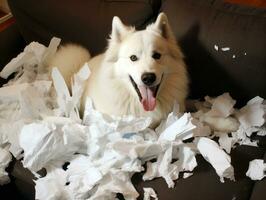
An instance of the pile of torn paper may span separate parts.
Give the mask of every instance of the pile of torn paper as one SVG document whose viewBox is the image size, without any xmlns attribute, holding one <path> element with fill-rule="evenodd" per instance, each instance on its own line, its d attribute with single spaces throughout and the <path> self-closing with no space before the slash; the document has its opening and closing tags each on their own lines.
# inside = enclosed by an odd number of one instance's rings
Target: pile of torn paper
<svg viewBox="0 0 266 200">
<path fill-rule="evenodd" d="M 73 78 L 72 85 L 72 92 L 70 93 L 63 78 L 57 68 L 52 69 L 51 81 L 46 66 L 48 61 L 55 52 L 60 42 L 58 38 L 53 38 L 48 48 L 36 42 L 30 44 L 1 71 L 0 76 L 6 78 L 15 72 L 15 77 L 0 89 L 0 184 L 7 183 L 9 179 L 5 169 L 11 160 L 11 152 L 16 159 L 22 159 L 23 166 L 31 171 L 36 177 L 36 199 L 115 199 L 118 192 L 126 199 L 136 199 L 139 195 L 130 181 L 133 174 L 144 170 L 143 164 L 147 162 L 147 169 L 142 180 L 151 180 L 157 177 L 164 178 L 169 187 L 174 187 L 174 181 L 179 178 L 179 173 L 185 171 L 184 178 L 191 176 L 194 169 L 197 165 L 196 154 L 200 154 L 213 166 L 222 183 L 225 177 L 234 181 L 234 171 L 229 153 L 237 144 L 257 146 L 256 142 L 250 140 L 251 134 L 255 132 L 260 135 L 266 135 L 264 126 L 265 120 L 265 105 L 262 98 L 256 97 L 248 102 L 246 106 L 239 110 L 234 108 L 235 101 L 226 93 L 216 98 L 205 97 L 205 102 L 194 102 L 197 112 L 178 114 L 178 104 L 173 108 L 173 112 L 154 130 L 148 128 L 151 122 L 150 118 L 136 118 L 132 116 L 126 116 L 122 118 L 102 114 L 94 109 L 91 100 L 87 98 L 84 115 L 81 119 L 79 111 L 81 95 L 84 89 L 84 85 L 90 74 L 89 66 L 85 64 Z M 258 162 L 252 165 L 247 174 L 257 179 L 265 177 L 263 170 L 260 174 L 254 173 L 252 169 L 259 169 L 265 170 L 265 164 Z M 144 199 L 158 198 L 152 188 L 144 188 Z M 47 173 L 43 178 L 37 172 L 45 167 Z M 211 139 L 215 136 L 219 138 L 218 143 Z M 61 168 L 67 162 L 69 163 L 66 169 Z M 191 143 L 183 141 L 191 138 Z"/>
</svg>

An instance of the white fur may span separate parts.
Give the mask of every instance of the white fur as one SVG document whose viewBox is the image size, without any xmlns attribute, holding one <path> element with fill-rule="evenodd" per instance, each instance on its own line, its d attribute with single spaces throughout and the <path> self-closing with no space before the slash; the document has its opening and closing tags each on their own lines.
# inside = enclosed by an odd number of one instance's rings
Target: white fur
<svg viewBox="0 0 266 200">
<path fill-rule="evenodd" d="M 49 64 L 50 70 L 50 72 L 53 67 L 57 67 L 64 78 L 66 82 L 68 87 L 70 88 L 71 84 L 71 78 L 73 74 L 78 72 L 79 68 L 86 62 L 91 58 L 90 53 L 84 48 L 78 45 L 74 44 L 68 44 L 65 46 L 61 46 L 59 50 L 57 51 L 55 56 L 52 58 Z"/>
<path fill-rule="evenodd" d="M 137 31 L 133 28 L 124 25 L 117 16 L 113 18 L 111 38 L 106 52 L 97 56 L 92 58 L 88 63 L 92 72 L 88 82 L 84 96 L 92 98 L 95 108 L 101 112 L 113 115 L 121 116 L 125 115 L 146 116 L 152 117 L 153 121 L 152 127 L 157 125 L 159 121 L 167 116 L 172 110 L 175 101 L 178 101 L 182 110 L 184 109 L 184 102 L 187 95 L 187 91 L 188 79 L 185 65 L 183 61 L 183 56 L 179 48 L 176 43 L 175 38 L 170 28 L 166 15 L 161 13 L 158 17 L 155 23 L 148 26 L 145 30 Z M 59 51 L 49 66 L 58 66 L 64 77 L 69 82 L 71 76 L 86 60 L 89 54 L 84 52 L 80 47 L 71 45 L 63 48 Z M 144 110 L 136 92 L 130 81 L 129 74 L 138 85 L 142 85 L 141 76 L 144 72 L 153 72 L 157 75 L 156 83 L 161 83 L 157 96 L 155 110 L 148 112 Z M 158 60 L 153 59 L 151 55 L 155 50 L 161 53 L 162 57 Z M 132 62 L 129 57 L 134 54 L 139 58 L 136 62 Z"/>
</svg>

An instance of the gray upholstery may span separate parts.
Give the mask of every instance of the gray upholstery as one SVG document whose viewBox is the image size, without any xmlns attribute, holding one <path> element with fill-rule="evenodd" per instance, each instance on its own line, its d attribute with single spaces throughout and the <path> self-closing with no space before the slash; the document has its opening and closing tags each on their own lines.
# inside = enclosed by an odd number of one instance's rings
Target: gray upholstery
<svg viewBox="0 0 266 200">
<path fill-rule="evenodd" d="M 139 28 L 145 27 L 146 24 L 154 20 L 159 11 L 164 11 L 168 16 L 171 25 L 185 55 L 191 79 L 190 97 L 199 98 L 205 95 L 219 95 L 227 91 L 242 104 L 252 97 L 259 95 L 266 98 L 265 82 L 266 76 L 266 13 L 265 9 L 246 7 L 224 3 L 220 0 L 166 0 L 162 1 L 156 0 L 99 0 L 95 1 L 75 0 L 66 1 L 62 0 L 55 1 L 49 0 L 44 1 L 28 0 L 21 1 L 9 0 L 10 7 L 16 19 L 19 30 L 21 34 L 15 38 L 4 36 L 1 31 L 0 38 L 6 37 L 10 43 L 8 52 L 13 52 L 1 60 L 2 64 L 12 57 L 23 43 L 23 39 L 28 43 L 34 40 L 47 45 L 52 36 L 61 37 L 64 42 L 72 42 L 79 43 L 85 46 L 94 54 L 104 51 L 107 39 L 111 29 L 111 22 L 112 16 L 117 15 L 127 24 L 135 25 Z M 265 180 L 256 183 L 245 176 L 249 161 L 256 158 L 263 158 L 266 146 L 266 138 L 260 138 L 260 148 L 243 146 L 238 147 L 232 151 L 232 163 L 235 168 L 236 182 L 227 181 L 221 184 L 214 170 L 202 157 L 198 156 L 198 165 L 193 176 L 187 179 L 178 180 L 174 189 L 168 189 L 163 179 L 156 179 L 152 181 L 143 182 L 140 174 L 134 175 L 132 181 L 142 196 L 142 186 L 151 186 L 156 190 L 160 199 L 170 200 L 174 199 L 185 200 L 216 200 L 245 200 L 249 199 L 253 200 L 266 199 L 264 189 L 266 185 Z M 13 162 L 8 171 L 13 175 L 11 185 L 0 188 L 0 195 L 8 194 L 15 199 L 24 197 L 28 199 L 34 199 L 34 185 L 27 170 L 22 168 L 18 162 Z M 213 48 L 215 44 L 221 47 L 229 46 L 232 50 L 225 52 L 217 51 Z M 12 191 L 18 192 L 16 196 Z M 231 57 L 235 54 L 236 58 Z"/>
</svg>

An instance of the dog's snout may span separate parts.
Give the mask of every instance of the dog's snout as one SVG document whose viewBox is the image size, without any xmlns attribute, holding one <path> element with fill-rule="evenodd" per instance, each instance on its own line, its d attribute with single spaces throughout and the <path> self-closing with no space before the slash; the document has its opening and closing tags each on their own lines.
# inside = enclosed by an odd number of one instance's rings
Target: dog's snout
<svg viewBox="0 0 266 200">
<path fill-rule="evenodd" d="M 142 73 L 141 79 L 142 81 L 145 85 L 150 86 L 155 82 L 156 78 L 156 77 L 155 73 L 144 73 L 143 75 Z"/>
</svg>

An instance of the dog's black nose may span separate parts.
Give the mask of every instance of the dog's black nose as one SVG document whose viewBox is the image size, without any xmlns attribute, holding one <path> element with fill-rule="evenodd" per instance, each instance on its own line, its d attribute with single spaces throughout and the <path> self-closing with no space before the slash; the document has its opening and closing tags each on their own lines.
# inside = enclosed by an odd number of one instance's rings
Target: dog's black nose
<svg viewBox="0 0 266 200">
<path fill-rule="evenodd" d="M 143 75 L 142 73 L 141 79 L 144 84 L 148 86 L 150 86 L 154 83 L 156 79 L 156 75 L 153 73 L 144 73 Z"/>
</svg>

